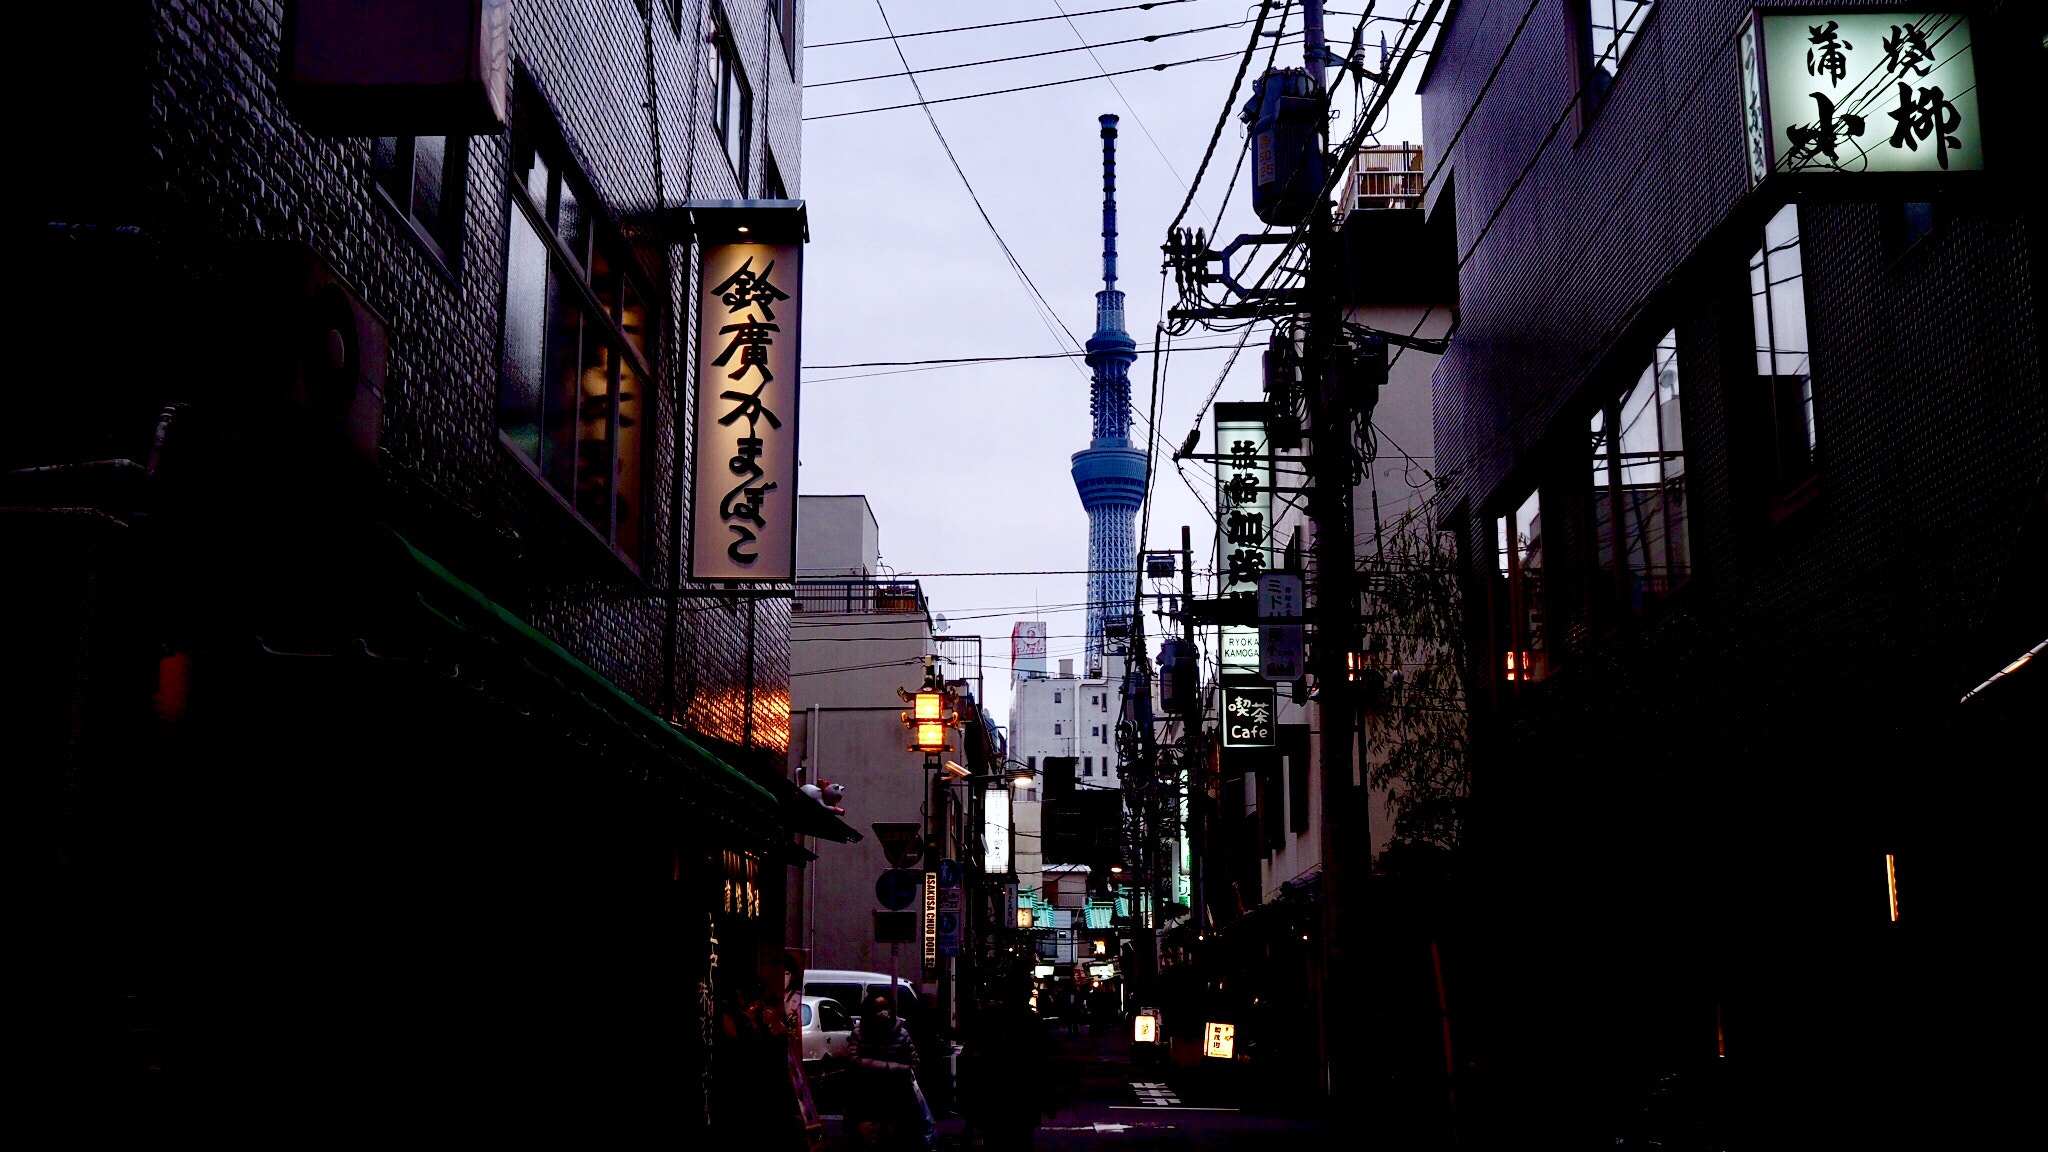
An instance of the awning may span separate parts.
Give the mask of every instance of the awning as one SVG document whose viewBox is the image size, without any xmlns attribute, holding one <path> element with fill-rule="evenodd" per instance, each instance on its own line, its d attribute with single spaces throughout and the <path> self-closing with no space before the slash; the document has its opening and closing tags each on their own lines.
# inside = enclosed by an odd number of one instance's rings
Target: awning
<svg viewBox="0 0 2048 1152">
<path fill-rule="evenodd" d="M 649 784 L 670 789 L 705 819 L 732 827 L 769 848 L 782 848 L 795 833 L 837 842 L 860 841 L 860 834 L 820 806 L 779 771 L 743 770 L 670 724 L 545 635 L 477 590 L 399 535 L 391 533 L 414 575 L 413 590 L 427 615 L 451 632 L 464 659 L 485 661 L 488 679 L 526 706 L 547 711 L 602 742 L 605 755 L 624 758 Z"/>
</svg>

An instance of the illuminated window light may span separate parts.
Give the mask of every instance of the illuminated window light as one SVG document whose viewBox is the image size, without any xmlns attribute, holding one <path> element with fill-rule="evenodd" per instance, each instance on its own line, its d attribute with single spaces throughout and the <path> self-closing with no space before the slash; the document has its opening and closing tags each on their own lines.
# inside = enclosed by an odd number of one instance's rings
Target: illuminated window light
<svg viewBox="0 0 2048 1152">
<path fill-rule="evenodd" d="M 1896 875 L 1895 855 L 1886 854 L 1885 861 L 1890 920 L 1896 923 L 1900 920 L 1898 893 Z"/>
</svg>

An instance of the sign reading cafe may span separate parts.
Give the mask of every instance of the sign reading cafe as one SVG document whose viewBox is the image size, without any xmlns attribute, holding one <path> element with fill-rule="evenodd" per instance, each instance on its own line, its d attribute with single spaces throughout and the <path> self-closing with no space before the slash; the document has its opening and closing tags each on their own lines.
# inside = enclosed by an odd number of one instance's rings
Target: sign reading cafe
<svg viewBox="0 0 2048 1152">
<path fill-rule="evenodd" d="M 1970 19 L 1959 13 L 1892 12 L 1753 14 L 1740 39 L 1743 110 L 1752 183 L 1759 183 L 1772 172 L 1929 173 L 1982 170 L 1983 161 Z"/>
<path fill-rule="evenodd" d="M 800 243 L 719 242 L 709 236 L 700 248 L 695 415 L 695 468 L 689 574 L 694 580 L 787 581 L 795 577 L 794 561 L 802 250 Z"/>
</svg>

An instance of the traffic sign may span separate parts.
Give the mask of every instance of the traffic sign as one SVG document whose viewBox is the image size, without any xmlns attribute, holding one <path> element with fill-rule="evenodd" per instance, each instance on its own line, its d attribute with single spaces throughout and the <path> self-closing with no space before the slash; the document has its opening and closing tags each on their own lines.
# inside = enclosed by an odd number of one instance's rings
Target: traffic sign
<svg viewBox="0 0 2048 1152">
<path fill-rule="evenodd" d="M 920 881 L 918 874 L 902 867 L 882 871 L 875 885 L 876 899 L 886 908 L 893 911 L 907 909 L 916 897 Z"/>
<path fill-rule="evenodd" d="M 916 822 L 878 822 L 871 825 L 889 863 L 896 868 L 913 868 L 923 857 L 922 827 Z"/>
<path fill-rule="evenodd" d="M 938 887 L 949 889 L 959 887 L 961 880 L 961 869 L 957 861 L 949 858 L 942 858 L 937 863 Z"/>
</svg>

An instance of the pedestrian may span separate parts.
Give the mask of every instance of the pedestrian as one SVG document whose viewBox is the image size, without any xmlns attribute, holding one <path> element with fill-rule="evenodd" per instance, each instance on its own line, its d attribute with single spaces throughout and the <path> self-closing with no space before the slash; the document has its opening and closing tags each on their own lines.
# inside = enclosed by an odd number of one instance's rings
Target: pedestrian
<svg viewBox="0 0 2048 1152">
<path fill-rule="evenodd" d="M 893 1147 L 931 1149 L 937 1126 L 915 1078 L 920 1054 L 908 1028 L 896 1015 L 893 997 L 879 993 L 868 999 L 865 1013 L 849 1038 L 847 1051 L 852 1063 L 852 1084 L 845 1115 L 849 1132 L 855 1136 L 857 1145 L 870 1148 Z"/>
<path fill-rule="evenodd" d="M 1115 986 L 1110 981 L 1098 981 L 1091 996 L 1092 1031 L 1096 1035 L 1116 1035 L 1121 1025 L 1120 997 Z"/>
<path fill-rule="evenodd" d="M 1038 1015 L 1029 1005 L 1029 985 L 1020 979 L 1001 985 L 975 1015 L 975 1026 L 962 1057 L 961 1099 L 969 1127 L 980 1134 L 985 1148 L 997 1151 L 1030 1149 L 1045 1103 L 1040 1090 L 1045 1083 L 1047 1059 L 1045 1031 Z"/>
</svg>

